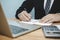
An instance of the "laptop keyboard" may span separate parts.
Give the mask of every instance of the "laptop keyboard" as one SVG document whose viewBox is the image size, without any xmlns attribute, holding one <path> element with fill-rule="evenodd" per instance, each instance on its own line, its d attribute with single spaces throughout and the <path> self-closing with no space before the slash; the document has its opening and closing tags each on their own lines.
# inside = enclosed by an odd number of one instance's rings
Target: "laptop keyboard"
<svg viewBox="0 0 60 40">
<path fill-rule="evenodd" d="M 11 25 L 10 26 L 11 30 L 13 34 L 17 34 L 28 30 L 28 29 L 23 28 Z"/>
</svg>

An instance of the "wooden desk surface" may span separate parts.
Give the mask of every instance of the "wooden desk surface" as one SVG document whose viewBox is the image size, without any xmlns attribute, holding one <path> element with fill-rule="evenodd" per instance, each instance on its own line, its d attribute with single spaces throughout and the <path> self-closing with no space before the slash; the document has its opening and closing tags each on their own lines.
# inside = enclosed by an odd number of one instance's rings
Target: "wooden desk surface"
<svg viewBox="0 0 60 40">
<path fill-rule="evenodd" d="M 20 36 L 16 38 L 11 38 L 6 36 L 0 35 L 0 40 L 60 40 L 60 38 L 45 38 L 43 33 L 42 30 L 43 29 L 39 29 L 35 31 L 34 31 L 22 36 Z"/>
</svg>

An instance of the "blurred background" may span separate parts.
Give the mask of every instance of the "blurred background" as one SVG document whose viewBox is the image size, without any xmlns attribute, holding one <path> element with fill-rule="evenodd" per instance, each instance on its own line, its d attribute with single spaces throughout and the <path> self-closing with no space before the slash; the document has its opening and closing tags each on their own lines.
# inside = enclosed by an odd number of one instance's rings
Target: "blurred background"
<svg viewBox="0 0 60 40">
<path fill-rule="evenodd" d="M 15 18 L 16 11 L 22 4 L 25 0 L 0 0 L 1 3 L 5 14 L 7 18 Z M 35 18 L 33 17 L 34 15 L 34 7 L 33 10 L 31 12 L 32 18 Z"/>
</svg>

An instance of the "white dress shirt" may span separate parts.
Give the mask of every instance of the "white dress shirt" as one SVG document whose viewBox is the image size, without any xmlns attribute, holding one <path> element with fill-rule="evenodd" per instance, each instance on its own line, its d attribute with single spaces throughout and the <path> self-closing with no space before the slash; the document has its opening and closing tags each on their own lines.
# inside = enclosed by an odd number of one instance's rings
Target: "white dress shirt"
<svg viewBox="0 0 60 40">
<path fill-rule="evenodd" d="M 49 10 L 50 10 L 53 4 L 54 0 L 51 0 L 51 2 Z M 47 1 L 48 0 L 44 0 L 44 10 L 45 8 Z"/>
</svg>

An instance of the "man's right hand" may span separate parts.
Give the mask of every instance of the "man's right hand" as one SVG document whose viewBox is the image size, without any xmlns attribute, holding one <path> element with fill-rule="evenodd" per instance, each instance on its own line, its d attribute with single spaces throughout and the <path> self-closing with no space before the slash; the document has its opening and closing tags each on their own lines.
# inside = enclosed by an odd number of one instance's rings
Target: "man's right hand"
<svg viewBox="0 0 60 40">
<path fill-rule="evenodd" d="M 24 21 L 29 21 L 31 19 L 31 15 L 25 11 L 21 12 L 19 15 L 18 13 L 19 20 Z"/>
</svg>

